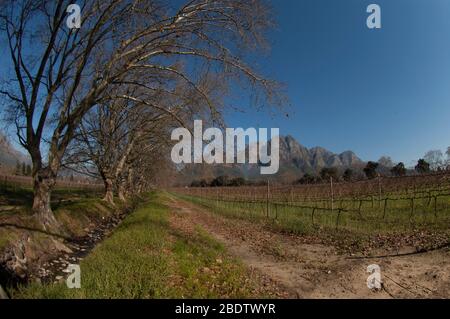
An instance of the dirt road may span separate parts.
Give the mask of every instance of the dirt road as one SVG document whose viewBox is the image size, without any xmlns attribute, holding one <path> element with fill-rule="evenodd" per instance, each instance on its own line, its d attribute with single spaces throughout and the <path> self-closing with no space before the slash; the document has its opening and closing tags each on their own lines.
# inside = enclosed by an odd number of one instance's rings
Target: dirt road
<svg viewBox="0 0 450 319">
<path fill-rule="evenodd" d="M 200 226 L 225 246 L 229 252 L 240 260 L 248 267 L 272 279 L 290 298 L 450 298 L 450 252 L 449 248 L 426 253 L 403 256 L 373 259 L 357 259 L 337 253 L 336 249 L 315 243 L 308 243 L 303 237 L 277 233 L 266 228 L 261 224 L 235 219 L 226 218 L 188 202 L 172 198 L 168 204 L 172 210 L 171 223 L 173 227 L 191 232 L 196 226 Z M 379 291 L 373 291 L 367 288 L 367 267 L 372 264 L 380 265 L 383 288 Z"/>
</svg>

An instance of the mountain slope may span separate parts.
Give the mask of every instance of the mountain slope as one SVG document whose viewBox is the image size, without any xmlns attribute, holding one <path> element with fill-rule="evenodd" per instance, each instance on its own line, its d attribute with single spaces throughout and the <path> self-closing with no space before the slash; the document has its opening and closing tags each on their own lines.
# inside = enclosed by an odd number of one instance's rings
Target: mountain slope
<svg viewBox="0 0 450 319">
<path fill-rule="evenodd" d="M 349 168 L 361 169 L 365 164 L 354 152 L 348 151 L 338 154 L 332 152 L 321 147 L 316 147 L 309 149 L 302 145 L 291 136 L 281 136 L 279 141 L 280 149 L 280 168 L 278 173 L 273 176 L 264 176 L 260 175 L 260 167 L 256 164 L 217 164 L 213 165 L 203 164 L 191 164 L 187 165 L 180 171 L 181 181 L 188 183 L 194 180 L 204 179 L 209 180 L 217 176 L 226 175 L 230 177 L 243 177 L 252 180 L 264 179 L 268 178 L 283 182 L 290 182 L 299 178 L 306 173 L 315 174 L 319 173 L 322 168 L 327 167 L 336 167 L 342 170 Z"/>
<path fill-rule="evenodd" d="M 30 164 L 30 159 L 22 153 L 16 149 L 12 145 L 8 139 L 4 134 L 0 133 L 0 167 L 5 168 L 12 168 L 16 166 L 17 162 L 21 163 L 25 163 Z"/>
</svg>

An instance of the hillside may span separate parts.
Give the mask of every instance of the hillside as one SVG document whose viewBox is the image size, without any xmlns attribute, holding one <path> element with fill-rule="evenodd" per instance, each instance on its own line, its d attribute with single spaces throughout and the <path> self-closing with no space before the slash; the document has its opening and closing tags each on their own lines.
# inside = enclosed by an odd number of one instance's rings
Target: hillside
<svg viewBox="0 0 450 319">
<path fill-rule="evenodd" d="M 30 159 L 25 155 L 16 149 L 10 142 L 6 135 L 0 132 L 0 169 L 7 170 L 15 167 L 18 161 L 20 163 L 25 163 L 30 164 Z"/>
<path fill-rule="evenodd" d="M 337 154 L 321 147 L 308 148 L 302 145 L 292 136 L 280 136 L 280 168 L 278 173 L 273 176 L 260 176 L 260 167 L 256 164 L 219 164 L 215 165 L 201 164 L 190 164 L 185 166 L 179 173 L 178 183 L 189 183 L 193 180 L 205 179 L 207 180 L 219 176 L 224 175 L 232 177 L 243 177 L 250 180 L 257 180 L 262 178 L 275 180 L 279 182 L 290 182 L 295 180 L 307 173 L 315 174 L 325 167 L 336 167 L 341 170 L 348 168 L 353 168 L 359 171 L 366 164 L 353 151 L 347 151 Z"/>
</svg>

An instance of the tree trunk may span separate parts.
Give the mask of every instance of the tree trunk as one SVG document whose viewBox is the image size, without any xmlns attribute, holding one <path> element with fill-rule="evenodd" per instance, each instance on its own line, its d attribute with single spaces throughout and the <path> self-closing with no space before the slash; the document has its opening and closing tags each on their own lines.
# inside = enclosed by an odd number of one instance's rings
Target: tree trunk
<svg viewBox="0 0 450 319">
<path fill-rule="evenodd" d="M 134 173 L 134 169 L 130 167 L 128 171 L 127 182 L 128 187 L 127 188 L 127 192 L 126 190 L 128 197 L 129 197 L 133 195 L 133 192 L 134 194 L 136 190 L 133 181 Z"/>
<path fill-rule="evenodd" d="M 45 170 L 36 173 L 34 177 L 34 193 L 32 210 L 38 220 L 45 230 L 53 230 L 58 229 L 60 225 L 57 221 L 55 217 L 51 208 L 51 191 L 56 182 L 56 178 L 47 172 L 47 170 Z"/>
<path fill-rule="evenodd" d="M 125 201 L 126 201 L 125 191 L 126 192 L 125 186 L 125 182 L 121 181 L 119 184 L 118 189 L 118 196 L 120 200 L 124 202 Z"/>
<path fill-rule="evenodd" d="M 111 178 L 104 177 L 105 193 L 103 200 L 110 204 L 114 206 L 114 199 L 113 182 Z"/>
<path fill-rule="evenodd" d="M 140 194 L 143 192 L 143 187 L 142 183 L 139 183 L 137 186 L 137 193 Z"/>
</svg>

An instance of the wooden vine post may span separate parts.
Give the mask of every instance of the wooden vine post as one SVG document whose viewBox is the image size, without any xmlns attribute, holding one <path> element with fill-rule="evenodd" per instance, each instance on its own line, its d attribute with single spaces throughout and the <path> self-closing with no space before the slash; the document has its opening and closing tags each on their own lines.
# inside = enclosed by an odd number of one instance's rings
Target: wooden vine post
<svg viewBox="0 0 450 319">
<path fill-rule="evenodd" d="M 382 175 L 378 174 L 378 185 L 379 201 L 378 199 L 379 204 L 379 208 L 381 208 L 381 195 L 382 191 L 381 182 L 381 176 Z"/>
<path fill-rule="evenodd" d="M 266 215 L 268 219 L 269 215 L 269 207 L 270 203 L 269 205 L 270 195 L 270 184 L 268 179 L 267 181 L 267 188 L 266 205 Z"/>
<path fill-rule="evenodd" d="M 333 183 L 333 179 L 334 178 L 330 177 L 330 186 L 331 202 L 331 210 L 332 214 L 334 210 L 334 200 Z"/>
</svg>

